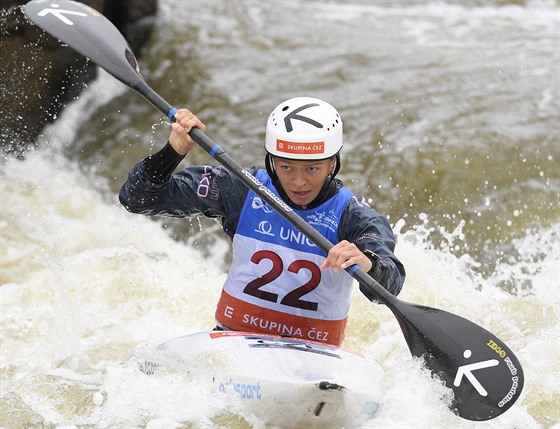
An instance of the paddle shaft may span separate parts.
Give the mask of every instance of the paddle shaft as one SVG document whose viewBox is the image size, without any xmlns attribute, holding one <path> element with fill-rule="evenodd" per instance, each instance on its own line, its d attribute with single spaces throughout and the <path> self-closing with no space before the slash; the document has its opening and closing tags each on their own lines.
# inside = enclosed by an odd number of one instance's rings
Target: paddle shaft
<svg viewBox="0 0 560 429">
<path fill-rule="evenodd" d="M 333 246 L 333 244 L 291 209 L 292 208 L 279 198 L 246 169 L 242 167 L 206 134 L 201 130 L 195 127 L 189 133 L 192 139 L 222 165 L 235 175 L 238 179 L 265 201 L 274 209 L 315 244 L 319 248 L 327 254 Z M 387 305 L 393 307 L 395 302 L 395 297 L 391 294 L 366 272 L 356 264 L 346 269 L 356 280 L 372 294 Z M 151 88 L 144 80 L 132 87 L 173 122 L 176 109 Z"/>
</svg>

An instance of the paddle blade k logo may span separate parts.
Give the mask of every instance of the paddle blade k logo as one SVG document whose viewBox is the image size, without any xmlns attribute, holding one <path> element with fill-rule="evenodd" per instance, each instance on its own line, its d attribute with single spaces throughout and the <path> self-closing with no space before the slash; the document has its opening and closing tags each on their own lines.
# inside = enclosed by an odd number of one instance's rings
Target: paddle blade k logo
<svg viewBox="0 0 560 429">
<path fill-rule="evenodd" d="M 468 348 L 463 349 L 462 355 L 464 359 L 455 372 L 450 373 L 449 386 L 453 388 L 455 395 L 454 407 L 456 406 L 461 416 L 473 420 L 485 420 L 498 416 L 513 405 L 520 394 L 523 386 L 523 377 L 522 370 L 518 361 L 504 344 L 499 345 L 498 340 L 491 339 L 481 348 L 476 348 L 475 344 Z M 478 357 L 478 361 L 472 362 L 474 356 Z"/>
<path fill-rule="evenodd" d="M 57 3 L 53 3 L 50 8 L 46 8 L 40 11 L 38 14 L 39 17 L 44 17 L 50 14 L 57 18 L 66 25 L 73 26 L 74 24 L 70 19 L 66 17 L 66 15 L 87 17 L 88 15 L 84 13 L 76 11 L 71 10 L 57 9 L 61 6 Z"/>
<path fill-rule="evenodd" d="M 459 387 L 461 384 L 463 377 L 467 378 L 473 386 L 481 396 L 487 396 L 488 393 L 478 380 L 473 374 L 473 371 L 480 369 L 491 367 L 498 365 L 499 361 L 495 359 L 491 359 L 486 361 L 465 365 L 459 367 L 454 381 L 454 386 Z M 472 354 L 471 350 L 467 349 L 463 354 L 466 359 L 470 358 Z"/>
</svg>

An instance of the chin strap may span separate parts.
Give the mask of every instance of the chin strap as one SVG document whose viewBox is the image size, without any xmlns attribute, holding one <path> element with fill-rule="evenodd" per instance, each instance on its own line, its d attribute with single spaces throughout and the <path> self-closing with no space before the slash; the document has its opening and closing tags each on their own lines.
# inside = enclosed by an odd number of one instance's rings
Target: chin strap
<svg viewBox="0 0 560 429">
<path fill-rule="evenodd" d="M 332 173 L 330 177 L 330 181 L 334 181 L 333 180 L 338 173 L 340 169 L 341 165 L 340 154 L 338 151 L 335 156 L 335 165 Z"/>
</svg>

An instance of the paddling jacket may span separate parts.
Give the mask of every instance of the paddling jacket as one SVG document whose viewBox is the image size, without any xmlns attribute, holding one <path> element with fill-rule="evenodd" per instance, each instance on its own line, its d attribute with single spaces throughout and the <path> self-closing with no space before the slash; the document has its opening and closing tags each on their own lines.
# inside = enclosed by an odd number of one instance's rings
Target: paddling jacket
<svg viewBox="0 0 560 429">
<path fill-rule="evenodd" d="M 120 202 L 131 212 L 150 216 L 187 217 L 203 216 L 220 220 L 224 231 L 233 241 L 234 255 L 231 274 L 227 279 L 217 311 L 218 323 L 225 329 L 242 330 L 238 323 L 232 325 L 227 315 L 228 305 L 224 295 L 234 290 L 239 291 L 240 276 L 236 274 L 243 270 L 236 262 L 236 253 L 243 253 L 247 237 L 260 243 L 251 242 L 252 256 L 261 250 L 278 248 L 278 244 L 267 240 L 266 232 L 280 236 L 280 229 L 284 227 L 283 238 L 290 231 L 292 243 L 283 242 L 281 264 L 284 271 L 290 270 L 291 263 L 298 260 L 298 243 L 305 243 L 304 254 L 312 259 L 314 265 L 319 265 L 325 255 L 300 233 L 250 190 L 234 175 L 221 166 L 194 166 L 172 173 L 184 157 L 178 155 L 168 143 L 162 150 L 137 164 L 131 171 L 119 194 Z M 326 201 L 311 210 L 294 210 L 315 227 L 333 243 L 343 240 L 352 242 L 373 261 L 369 274 L 391 293 L 397 295 L 402 288 L 405 276 L 404 267 L 394 254 L 395 238 L 387 220 L 367 205 L 365 199 L 344 188 L 341 181 L 337 180 L 336 192 Z M 335 272 L 330 268 L 321 273 L 321 283 L 328 278 L 328 287 L 336 287 L 337 281 L 342 289 L 333 294 L 343 302 L 331 302 L 332 308 L 324 311 L 319 319 L 331 318 L 345 325 L 350 301 L 349 286 L 351 277 L 345 272 L 340 272 L 337 280 L 331 275 Z M 271 302 L 278 301 L 269 310 L 281 312 L 290 311 L 297 307 L 288 308 L 277 305 L 286 295 L 299 288 L 281 281 L 289 290 L 283 290 L 284 295 L 276 297 L 263 293 L 267 288 L 262 285 L 252 286 L 253 296 L 243 301 L 252 303 L 251 309 L 259 304 L 257 295 L 261 294 Z M 249 171 L 278 196 L 267 172 L 253 167 Z M 312 301 L 305 290 L 299 289 L 295 303 Z M 341 324 L 339 339 L 331 338 L 325 341 L 333 344 L 342 342 L 344 327 Z M 261 264 L 249 261 L 250 255 L 241 258 L 246 266 L 254 268 Z M 269 253 L 259 253 L 255 258 L 263 257 L 269 261 L 277 258 Z M 376 297 L 360 285 L 360 289 L 370 300 L 375 301 Z M 249 233 L 246 224 L 250 224 L 253 216 L 253 229 L 260 229 L 260 233 Z M 328 222 L 317 222 L 326 212 L 330 215 Z M 254 324 L 247 324 L 247 330 L 256 330 Z M 263 262 L 260 275 L 266 275 Z M 243 296 L 236 292 L 233 296 L 237 299 Z M 253 207 L 259 208 L 245 215 Z M 283 260 L 289 256 L 293 261 Z"/>
</svg>

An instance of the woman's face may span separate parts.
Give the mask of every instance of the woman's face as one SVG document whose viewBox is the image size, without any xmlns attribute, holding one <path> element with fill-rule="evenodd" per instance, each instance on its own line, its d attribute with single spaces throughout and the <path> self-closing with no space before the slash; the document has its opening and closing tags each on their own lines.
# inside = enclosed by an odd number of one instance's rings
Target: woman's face
<svg viewBox="0 0 560 429">
<path fill-rule="evenodd" d="M 275 170 L 281 185 L 292 202 L 304 208 L 317 197 L 329 175 L 333 171 L 334 165 L 334 159 L 328 159 L 315 161 L 297 160 L 292 160 L 281 158 L 275 158 Z"/>
</svg>

